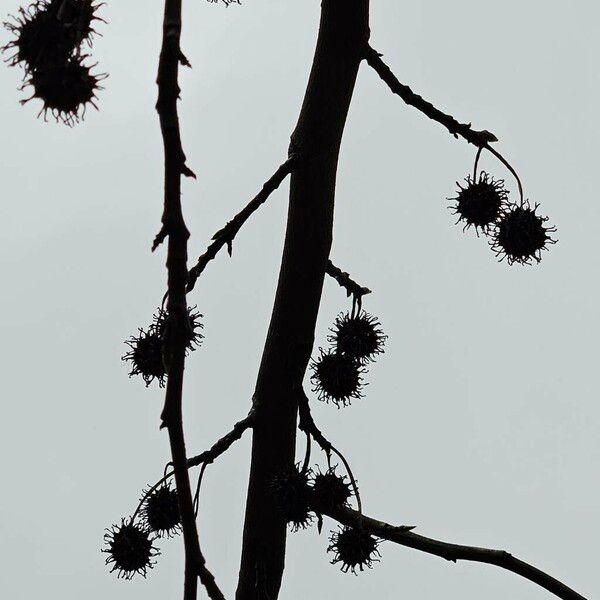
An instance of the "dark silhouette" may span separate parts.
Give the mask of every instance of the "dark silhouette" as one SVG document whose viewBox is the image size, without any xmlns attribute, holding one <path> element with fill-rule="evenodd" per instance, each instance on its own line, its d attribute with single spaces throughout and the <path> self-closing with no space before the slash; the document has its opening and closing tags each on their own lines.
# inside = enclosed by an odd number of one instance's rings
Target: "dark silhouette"
<svg viewBox="0 0 600 600">
<path fill-rule="evenodd" d="M 350 464 L 315 424 L 303 385 L 308 366 L 312 363 L 312 382 L 319 399 L 344 407 L 360 395 L 365 367 L 382 352 L 386 337 L 377 318 L 362 310 L 362 298 L 371 292 L 330 261 L 338 154 L 360 65 L 365 62 L 403 101 L 477 148 L 473 173 L 460 188 L 452 208 L 463 226 L 488 236 L 493 250 L 510 264 L 538 262 L 554 231 L 525 199 L 517 172 L 492 145 L 499 140 L 487 130 L 478 131 L 446 114 L 402 84 L 369 44 L 369 0 L 322 0 L 320 26 L 312 68 L 302 108 L 292 136 L 287 157 L 254 198 L 216 234 L 195 265 L 188 269 L 188 231 L 181 208 L 181 177 L 196 177 L 186 164 L 177 110 L 179 66 L 190 66 L 180 47 L 182 0 L 165 0 L 162 48 L 159 59 L 157 108 L 164 146 L 164 208 L 161 227 L 153 242 L 152 251 L 167 242 L 168 288 L 154 323 L 127 341 L 129 350 L 123 359 L 131 363 L 131 375 L 140 375 L 148 386 L 155 380 L 166 387 L 161 422 L 169 437 L 172 458 L 162 479 L 145 491 L 132 517 L 115 526 L 105 535 L 107 561 L 120 577 L 129 578 L 152 567 L 159 550 L 153 543 L 182 531 L 185 550 L 184 600 L 195 600 L 199 579 L 212 600 L 224 599 L 201 551 L 196 525 L 200 485 L 204 471 L 250 428 L 252 432 L 252 454 L 236 600 L 277 600 L 282 581 L 288 524 L 293 531 L 315 523 L 321 530 L 324 515 L 338 522 L 341 528 L 331 533 L 329 550 L 343 571 L 359 572 L 379 560 L 378 544 L 384 539 L 453 561 L 464 560 L 492 564 L 518 574 L 565 600 L 583 600 L 582 596 L 549 575 L 503 551 L 457 545 L 420 536 L 410 526 L 386 524 L 364 514 L 360 494 Z M 207 451 L 188 459 L 183 431 L 182 404 L 185 358 L 201 340 L 201 316 L 188 306 L 187 297 L 209 263 L 225 245 L 230 255 L 236 233 L 289 175 L 290 179 L 289 212 L 277 291 L 250 412 Z M 6 27 L 16 36 L 5 48 L 13 53 L 8 62 L 25 67 L 27 80 L 43 103 L 42 113 L 48 111 L 71 126 L 80 120 L 87 103 L 93 104 L 99 79 L 83 63 L 82 43 L 91 40 L 97 7 L 91 0 L 37 0 Z M 323 284 L 326 274 L 337 280 L 352 300 L 352 310 L 338 316 L 328 341 L 333 345 L 310 363 Z M 502 182 L 476 169 L 482 151 L 490 152 L 515 176 L 520 192 L 519 204 L 510 204 Z M 310 468 L 312 441 L 326 454 L 328 468 L 315 473 Z M 306 436 L 306 452 L 303 464 L 295 464 L 297 430 Z M 194 494 L 190 480 L 190 468 L 202 466 Z"/>
</svg>

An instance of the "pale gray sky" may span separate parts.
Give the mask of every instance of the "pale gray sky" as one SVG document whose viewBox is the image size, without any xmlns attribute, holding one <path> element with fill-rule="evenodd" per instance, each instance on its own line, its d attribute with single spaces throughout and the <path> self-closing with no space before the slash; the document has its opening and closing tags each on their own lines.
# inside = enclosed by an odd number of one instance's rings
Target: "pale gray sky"
<svg viewBox="0 0 600 600">
<path fill-rule="evenodd" d="M 600 10 L 593 0 L 418 1 L 372 1 L 372 42 L 403 82 L 461 120 L 497 133 L 500 149 L 521 172 L 526 194 L 557 227 L 559 241 L 536 267 L 499 265 L 484 241 L 455 227 L 446 199 L 471 169 L 474 150 L 391 95 L 370 68 L 362 66 L 341 153 L 333 260 L 374 291 L 364 306 L 379 316 L 389 337 L 386 353 L 369 371 L 366 397 L 343 411 L 314 401 L 315 418 L 353 463 L 368 515 L 418 526 L 418 532 L 450 541 L 503 548 L 555 575 L 589 598 L 600 596 L 597 562 L 600 445 L 597 370 L 599 328 L 597 138 L 599 27 Z M 162 556 L 146 580 L 119 581 L 107 572 L 101 552 L 103 528 L 132 513 L 143 487 L 159 477 L 168 455 L 166 435 L 158 430 L 162 391 L 127 378 L 123 340 L 147 322 L 165 290 L 164 251 L 148 253 L 161 213 L 162 148 L 154 105 L 162 0 L 108 1 L 93 52 L 99 70 L 111 73 L 99 97 L 100 113 L 90 111 L 85 122 L 73 129 L 36 119 L 37 105 L 18 106 L 20 70 L 0 68 L 0 116 L 3 132 L 0 266 L 3 280 L 0 321 L 3 344 L 4 404 L 0 450 L 4 460 L 0 520 L 1 593 L 12 600 L 40 598 L 149 600 L 180 597 L 182 582 L 180 539 L 162 542 Z M 312 58 L 319 11 L 319 1 L 252 0 L 227 8 L 197 0 L 186 2 L 183 46 L 194 68 L 183 72 L 181 113 L 184 147 L 199 180 L 184 183 L 184 204 L 195 258 L 209 239 L 256 191 L 284 158 L 301 103 Z M 287 186 L 283 186 L 239 234 L 231 261 L 223 253 L 210 265 L 190 299 L 205 316 L 205 344 L 189 361 L 185 406 L 189 451 L 201 451 L 248 410 L 270 314 L 284 232 Z M 290 536 L 282 600 L 316 598 L 543 600 L 550 595 L 513 574 L 483 565 L 456 564 L 384 542 L 381 563 L 358 577 L 342 574 L 325 553 L 329 520 L 321 536 L 313 529 Z M 205 474 L 199 523 L 205 556 L 229 599 L 233 597 L 238 566 L 250 444 L 249 434 Z M 326 283 L 316 342 L 325 346 L 327 329 L 348 300 L 332 281 Z M 516 188 L 500 164 L 486 156 L 483 168 L 507 179 L 514 199 Z M 16 12 L 19 0 L 0 0 L 1 13 Z"/>
</svg>

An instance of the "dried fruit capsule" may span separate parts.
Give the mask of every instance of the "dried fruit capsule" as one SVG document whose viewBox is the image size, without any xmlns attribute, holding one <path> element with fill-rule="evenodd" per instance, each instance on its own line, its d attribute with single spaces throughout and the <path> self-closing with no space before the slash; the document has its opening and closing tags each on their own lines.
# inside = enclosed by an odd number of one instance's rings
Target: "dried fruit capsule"
<svg viewBox="0 0 600 600">
<path fill-rule="evenodd" d="M 39 114 L 43 114 L 45 119 L 49 111 L 58 120 L 71 126 L 83 119 L 87 105 L 90 104 L 95 108 L 96 91 L 100 88 L 99 81 L 105 77 L 104 75 L 95 75 L 91 73 L 91 67 L 83 64 L 84 57 L 73 57 L 62 63 L 46 64 L 35 69 L 29 74 L 24 87 L 31 86 L 34 90 L 31 97 L 20 102 L 24 104 L 35 98 L 42 99 L 43 106 Z"/>
<path fill-rule="evenodd" d="M 92 25 L 93 20 L 101 20 L 94 14 L 100 5 L 93 5 L 93 0 L 38 0 L 24 9 L 20 7 L 18 17 L 13 17 L 13 21 L 3 24 L 16 37 L 3 47 L 2 51 L 13 51 L 13 55 L 9 57 L 8 62 L 13 65 L 20 64 L 28 71 L 58 63 L 64 64 L 76 51 L 84 40 L 90 40 L 94 32 Z"/>
<path fill-rule="evenodd" d="M 187 351 L 194 351 L 202 342 L 203 336 L 199 331 L 204 328 L 200 320 L 204 316 L 196 311 L 196 307 L 187 307 L 189 324 L 186 334 L 187 336 Z M 168 328 L 168 313 L 162 309 L 158 309 L 157 313 L 153 316 L 153 326 L 164 341 Z"/>
<path fill-rule="evenodd" d="M 334 557 L 331 562 L 331 564 L 341 563 L 341 570 L 345 573 L 349 571 L 357 575 L 357 569 L 363 571 L 365 567 L 371 568 L 373 562 L 377 562 L 380 555 L 378 551 L 379 540 L 361 529 L 355 527 L 343 526 L 339 530 L 331 533 L 330 540 L 330 544 L 326 551 L 334 553 Z"/>
<path fill-rule="evenodd" d="M 374 360 L 375 356 L 383 352 L 383 347 L 387 336 L 383 334 L 380 323 L 377 318 L 363 310 L 355 314 L 351 312 L 342 313 L 337 317 L 328 340 L 333 344 L 337 354 L 343 354 L 351 357 L 363 363 Z"/>
<path fill-rule="evenodd" d="M 153 540 L 150 536 L 149 532 L 139 525 L 123 519 L 120 525 L 114 525 L 104 536 L 107 547 L 101 550 L 109 555 L 106 560 L 106 564 L 113 564 L 110 572 L 117 571 L 120 578 L 131 579 L 137 572 L 145 577 L 148 569 L 154 565 L 152 558 L 158 555 L 159 551 L 152 544 Z"/>
<path fill-rule="evenodd" d="M 171 488 L 169 484 L 165 483 L 153 491 L 145 498 L 141 512 L 142 520 L 147 529 L 153 532 L 159 537 L 171 537 L 177 534 L 181 529 L 181 519 L 177 494 L 176 490 Z"/>
<path fill-rule="evenodd" d="M 352 399 L 356 399 L 362 397 L 362 375 L 364 371 L 357 360 L 351 356 L 331 351 L 326 352 L 321 349 L 319 358 L 311 363 L 313 373 L 311 377 L 313 384 L 313 391 L 318 394 L 319 399 L 326 402 L 331 401 L 339 407 L 349 405 Z"/>
<path fill-rule="evenodd" d="M 504 189 L 504 180 L 497 180 L 482 170 L 477 180 L 469 175 L 465 180 L 467 185 L 463 187 L 457 182 L 459 189 L 456 197 L 451 199 L 455 203 L 450 207 L 458 217 L 458 221 L 464 224 L 464 230 L 474 226 L 477 233 L 481 232 L 488 233 L 492 229 L 493 225 L 500 215 L 507 202 L 508 192 Z"/>
<path fill-rule="evenodd" d="M 327 471 L 314 474 L 312 480 L 312 488 L 313 498 L 316 506 L 321 507 L 325 510 L 347 506 L 349 500 L 352 495 L 352 488 L 346 477 L 337 475 L 335 471 L 335 467 L 330 467 Z"/>
<path fill-rule="evenodd" d="M 545 222 L 549 219 L 536 214 L 538 203 L 532 209 L 528 201 L 511 206 L 502 216 L 496 224 L 491 243 L 492 249 L 502 261 L 505 257 L 510 265 L 516 263 L 529 265 L 534 259 L 538 264 L 541 260 L 541 251 L 546 250 L 548 245 L 556 243 L 556 240 L 552 239 L 549 234 L 557 230 L 553 227 L 546 227 Z"/>
<path fill-rule="evenodd" d="M 273 478 L 272 485 L 272 489 L 276 499 L 277 505 L 285 520 L 292 527 L 292 531 L 296 531 L 307 528 L 312 523 L 313 517 L 310 512 L 308 498 L 309 491 L 308 486 L 309 473 L 301 470 L 296 466 L 292 468 L 281 472 Z"/>
<path fill-rule="evenodd" d="M 160 387 L 164 386 L 166 374 L 162 353 L 162 339 L 158 334 L 155 327 L 151 326 L 148 331 L 139 328 L 139 336 L 133 336 L 125 342 L 131 348 L 121 359 L 130 362 L 132 366 L 129 376 L 141 375 L 147 387 L 154 379 L 158 380 Z"/>
</svg>

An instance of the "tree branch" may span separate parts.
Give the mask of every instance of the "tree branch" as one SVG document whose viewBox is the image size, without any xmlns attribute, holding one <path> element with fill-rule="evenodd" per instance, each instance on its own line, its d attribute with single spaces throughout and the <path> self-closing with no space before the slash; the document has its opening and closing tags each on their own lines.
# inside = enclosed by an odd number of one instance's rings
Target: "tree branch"
<svg viewBox="0 0 600 600">
<path fill-rule="evenodd" d="M 455 562 L 459 560 L 491 564 L 514 573 L 531 581 L 564 600 L 586 600 L 584 597 L 548 574 L 525 562 L 516 558 L 506 551 L 454 544 L 433 539 L 412 532 L 405 526 L 394 526 L 367 516 L 349 508 L 334 508 L 322 506 L 313 500 L 312 505 L 315 511 L 328 516 L 344 525 L 359 527 L 371 534 L 383 539 Z"/>
<path fill-rule="evenodd" d="M 198 577 L 203 584 L 212 600 L 225 600 L 207 567 L 200 549 L 194 513 L 187 462 L 182 416 L 183 379 L 187 344 L 189 339 L 189 323 L 186 299 L 187 265 L 187 242 L 189 235 L 182 213 L 181 200 L 181 176 L 192 173 L 187 169 L 181 141 L 177 105 L 179 96 L 178 71 L 182 55 L 180 47 L 182 0 L 165 0 L 162 45 L 157 76 L 158 96 L 156 107 L 159 116 L 164 148 L 165 168 L 163 226 L 155 241 L 155 247 L 168 236 L 167 267 L 168 277 L 167 324 L 163 349 L 163 357 L 168 375 L 164 407 L 161 415 L 162 427 L 166 427 L 168 432 L 182 524 L 185 554 L 184 600 L 196 600 Z"/>
<path fill-rule="evenodd" d="M 273 477 L 294 465 L 297 427 L 297 389 L 301 387 L 314 342 L 314 333 L 327 262 L 331 247 L 337 163 L 344 128 L 364 47 L 368 40 L 368 0 L 322 0 L 319 36 L 307 89 L 297 125 L 291 137 L 291 154 L 302 158 L 291 175 L 289 208 L 284 248 L 275 300 L 256 385 L 257 414 L 252 436 L 252 452 L 240 566 L 236 600 L 275 600 L 278 596 L 285 564 L 286 524 L 284 516 L 278 509 L 272 486 Z"/>
<path fill-rule="evenodd" d="M 362 286 L 352 279 L 348 273 L 343 271 L 332 263 L 329 259 L 326 267 L 326 273 L 338 282 L 338 284 L 346 290 L 348 297 L 353 296 L 354 301 L 358 303 L 359 307 L 362 301 L 362 296 L 372 293 L 370 289 Z"/>
<path fill-rule="evenodd" d="M 444 113 L 412 91 L 410 87 L 400 82 L 382 59 L 382 55 L 368 45 L 365 52 L 365 58 L 368 64 L 373 68 L 394 94 L 398 95 L 405 103 L 416 108 L 431 119 L 445 126 L 454 137 L 460 137 L 480 148 L 487 147 L 489 143 L 498 141 L 495 135 L 487 130 L 477 131 L 472 129 L 471 124 L 460 123 L 452 116 Z"/>
<path fill-rule="evenodd" d="M 210 449 L 206 450 L 198 455 L 188 459 L 187 466 L 190 468 L 203 464 L 210 464 L 229 449 L 234 442 L 240 439 L 246 430 L 253 427 L 255 419 L 255 408 L 253 407 L 245 418 L 235 424 L 231 431 L 225 435 L 212 445 Z"/>
<path fill-rule="evenodd" d="M 199 258 L 195 266 L 190 269 L 187 287 L 188 292 L 194 288 L 197 280 L 210 260 L 214 259 L 221 248 L 226 244 L 230 257 L 232 253 L 232 243 L 238 232 L 250 216 L 268 199 L 272 192 L 276 190 L 283 181 L 293 170 L 298 161 L 295 156 L 290 156 L 265 183 L 259 193 L 230 221 L 212 237 L 213 241 Z"/>
</svg>

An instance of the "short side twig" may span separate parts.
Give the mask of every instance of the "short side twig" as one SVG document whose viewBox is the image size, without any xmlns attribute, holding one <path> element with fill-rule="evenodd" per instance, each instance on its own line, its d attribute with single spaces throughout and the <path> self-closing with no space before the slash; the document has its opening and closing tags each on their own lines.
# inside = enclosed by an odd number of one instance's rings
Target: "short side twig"
<svg viewBox="0 0 600 600">
<path fill-rule="evenodd" d="M 232 252 L 232 242 L 240 229 L 251 215 L 268 199 L 272 192 L 276 190 L 283 181 L 293 170 L 297 160 L 293 155 L 283 163 L 263 186 L 260 192 L 230 221 L 212 237 L 213 241 L 198 259 L 196 265 L 190 269 L 187 287 L 188 292 L 193 289 L 198 278 L 202 273 L 207 265 L 217 254 L 222 247 L 226 245 L 230 256 Z"/>
<path fill-rule="evenodd" d="M 187 466 L 190 468 L 203 464 L 210 464 L 229 449 L 233 443 L 241 438 L 245 431 L 249 429 L 253 426 L 255 419 L 255 408 L 253 407 L 245 418 L 236 423 L 230 431 L 211 446 L 211 448 L 194 457 L 188 459 Z"/>
<path fill-rule="evenodd" d="M 394 526 L 367 516 L 349 508 L 333 508 L 318 505 L 313 501 L 314 509 L 332 518 L 342 524 L 355 527 L 359 527 L 371 534 L 383 539 L 455 562 L 460 560 L 491 564 L 514 573 L 531 581 L 564 600 L 586 600 L 583 596 L 548 574 L 504 551 L 448 543 L 423 536 L 412 532 L 413 527 L 405 526 Z"/>
<path fill-rule="evenodd" d="M 365 52 L 365 58 L 368 64 L 373 68 L 394 94 L 398 95 L 405 103 L 416 108 L 431 119 L 445 126 L 452 135 L 462 138 L 478 147 L 485 147 L 491 142 L 498 141 L 495 135 L 487 130 L 477 131 L 472 129 L 471 124 L 461 123 L 451 116 L 443 112 L 417 94 L 413 92 L 409 86 L 401 83 L 382 59 L 382 55 L 368 45 Z"/>
<path fill-rule="evenodd" d="M 369 288 L 362 286 L 352 279 L 350 275 L 334 265 L 329 259 L 326 268 L 326 274 L 336 280 L 338 284 L 346 290 L 348 297 L 352 296 L 354 301 L 358 303 L 359 307 L 362 301 L 363 296 L 372 293 Z"/>
</svg>

